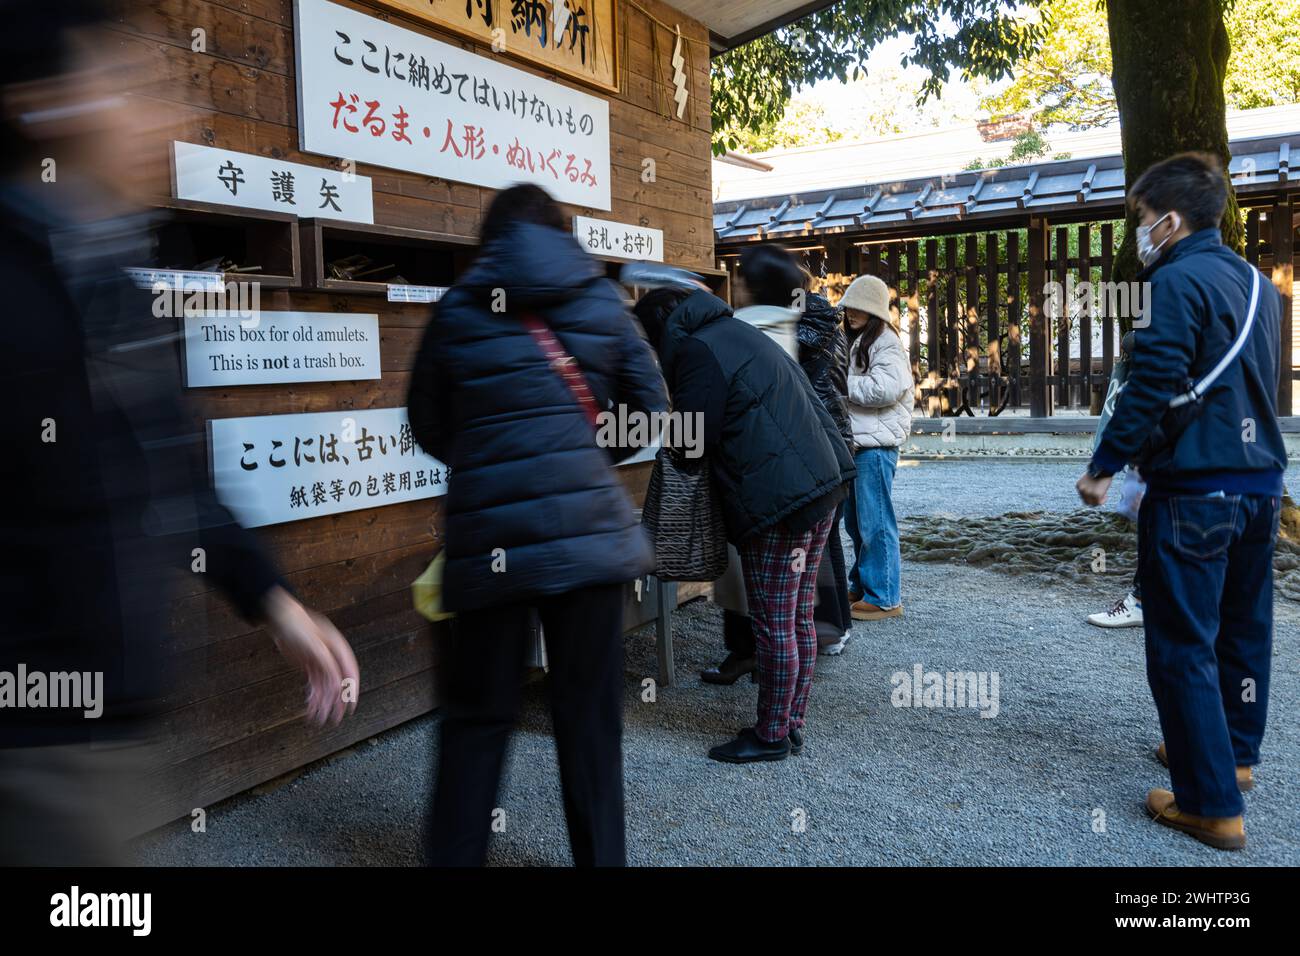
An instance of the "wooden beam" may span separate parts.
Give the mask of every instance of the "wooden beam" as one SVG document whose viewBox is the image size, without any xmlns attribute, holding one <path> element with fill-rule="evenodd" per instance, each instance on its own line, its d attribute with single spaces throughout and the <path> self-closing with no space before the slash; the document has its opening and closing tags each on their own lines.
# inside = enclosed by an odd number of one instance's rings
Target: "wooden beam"
<svg viewBox="0 0 1300 956">
<path fill-rule="evenodd" d="M 1283 299 L 1280 321 L 1278 413 L 1281 417 L 1293 415 L 1293 362 L 1294 334 L 1292 305 L 1293 295 L 1295 236 L 1292 223 L 1296 205 L 1294 197 L 1281 197 L 1271 214 L 1273 259 L 1272 280 Z"/>
<path fill-rule="evenodd" d="M 1052 365 L 1047 317 L 1044 312 L 1044 287 L 1047 280 L 1047 261 L 1049 237 L 1049 227 L 1046 219 L 1031 219 L 1028 231 L 1028 290 L 1030 337 L 1030 416 L 1035 417 L 1046 417 L 1052 414 L 1052 401 L 1049 387 Z"/>
</svg>

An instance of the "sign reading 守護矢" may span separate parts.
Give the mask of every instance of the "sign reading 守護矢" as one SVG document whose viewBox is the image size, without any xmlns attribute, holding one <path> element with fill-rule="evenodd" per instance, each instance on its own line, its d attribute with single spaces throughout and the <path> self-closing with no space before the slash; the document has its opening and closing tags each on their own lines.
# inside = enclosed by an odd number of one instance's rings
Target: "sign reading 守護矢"
<svg viewBox="0 0 1300 956">
<path fill-rule="evenodd" d="M 541 186 L 562 202 L 599 209 L 611 209 L 609 123 L 607 101 L 325 0 L 295 0 L 295 30 L 300 138 L 302 150 L 494 188 L 525 181 Z"/>
<path fill-rule="evenodd" d="M 251 318 L 229 311 L 197 311 L 184 314 L 187 386 L 210 387 L 279 383 L 368 380 L 381 378 L 378 320 L 377 314 L 290 312 L 256 312 Z"/>
<path fill-rule="evenodd" d="M 219 496 L 245 526 L 256 527 L 445 495 L 450 469 L 415 446 L 404 407 L 211 420 L 209 424 L 213 481 Z"/>
<path fill-rule="evenodd" d="M 173 145 L 176 198 L 289 213 L 302 217 L 315 217 L 374 223 L 372 185 L 368 177 L 249 154 L 176 141 Z"/>
</svg>

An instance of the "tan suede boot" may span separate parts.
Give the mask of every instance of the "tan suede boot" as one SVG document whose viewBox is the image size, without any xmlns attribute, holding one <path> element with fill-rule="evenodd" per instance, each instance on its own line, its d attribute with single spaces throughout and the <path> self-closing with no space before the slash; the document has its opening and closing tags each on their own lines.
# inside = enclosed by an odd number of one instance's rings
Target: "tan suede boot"
<svg viewBox="0 0 1300 956">
<path fill-rule="evenodd" d="M 854 620 L 869 621 L 902 616 L 903 608 L 901 604 L 893 608 L 882 608 L 872 603 L 860 600 L 851 605 L 851 615 Z"/>
<path fill-rule="evenodd" d="M 1179 810 L 1175 802 L 1175 795 L 1170 791 L 1162 789 L 1151 789 L 1146 797 L 1146 808 L 1156 822 L 1181 831 L 1206 844 L 1221 850 L 1239 850 L 1246 846 L 1246 837 L 1242 816 L 1226 817 L 1204 817 L 1192 815 Z"/>
<path fill-rule="evenodd" d="M 1253 768 L 1248 766 L 1237 766 L 1236 771 L 1236 778 L 1240 792 L 1247 792 L 1253 789 L 1255 784 L 1253 777 Z M 1162 741 L 1155 752 L 1158 760 L 1167 768 L 1169 765 L 1166 744 Z"/>
</svg>

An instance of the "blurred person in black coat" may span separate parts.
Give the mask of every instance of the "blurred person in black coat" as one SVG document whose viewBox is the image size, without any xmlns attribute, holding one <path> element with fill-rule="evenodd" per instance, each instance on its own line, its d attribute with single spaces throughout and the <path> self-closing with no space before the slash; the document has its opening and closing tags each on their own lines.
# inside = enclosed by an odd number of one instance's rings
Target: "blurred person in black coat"
<svg viewBox="0 0 1300 956">
<path fill-rule="evenodd" d="M 429 837 L 429 857 L 435 865 L 480 865 L 484 860 L 507 744 L 518 711 L 533 612 L 541 616 L 549 664 L 554 726 L 571 848 L 576 865 L 622 865 L 625 861 L 622 767 L 623 585 L 654 568 L 652 550 L 626 490 L 611 466 L 637 449 L 603 445 L 578 396 L 585 385 L 594 408 L 638 415 L 661 412 L 668 406 L 663 380 L 618 288 L 569 232 L 559 206 L 538 186 L 518 185 L 496 195 L 483 221 L 479 256 L 437 305 L 413 370 L 408 404 L 411 427 L 419 446 L 451 467 L 446 504 L 445 608 L 458 612 L 452 626 L 436 797 Z M 552 364 L 528 322 L 548 330 L 570 360 L 562 372 Z"/>
<path fill-rule="evenodd" d="M 0 0 L 5 31 L 0 40 L 0 283 L 8 306 L 0 332 L 0 405 L 10 424 L 10 447 L 0 458 L 0 488 L 6 508 L 0 531 L 0 864 L 105 863 L 119 859 L 115 831 L 139 791 L 111 794 L 106 779 L 128 763 L 104 743 L 148 740 L 148 716 L 166 689 L 161 678 L 169 582 L 189 572 L 200 547 L 207 572 L 247 618 L 265 624 L 283 655 L 309 677 L 308 718 L 338 721 L 354 703 L 358 669 L 348 644 L 329 621 L 293 599 L 258 544 L 217 500 L 207 481 L 203 434 L 182 405 L 177 319 L 154 319 L 150 296 L 130 285 L 122 268 L 151 264 L 154 218 L 133 201 L 135 184 L 167 162 L 167 142 L 148 133 L 154 107 L 123 94 L 132 65 L 120 60 L 97 6 L 76 0 L 51 4 Z M 71 674 L 83 675 L 82 697 L 96 696 L 94 707 L 50 706 L 33 689 Z"/>
</svg>

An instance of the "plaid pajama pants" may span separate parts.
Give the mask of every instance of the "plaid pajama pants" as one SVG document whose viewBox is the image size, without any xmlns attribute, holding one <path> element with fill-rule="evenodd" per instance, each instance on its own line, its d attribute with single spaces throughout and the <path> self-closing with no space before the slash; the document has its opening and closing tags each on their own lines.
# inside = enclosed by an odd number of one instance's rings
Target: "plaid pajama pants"
<svg viewBox="0 0 1300 956">
<path fill-rule="evenodd" d="M 739 545 L 756 649 L 755 654 L 759 688 L 755 733 L 763 741 L 774 742 L 786 737 L 790 729 L 803 727 L 818 647 L 813 614 L 818 569 L 834 517 L 830 513 L 809 532 L 794 535 L 778 527 L 755 535 Z"/>
</svg>

